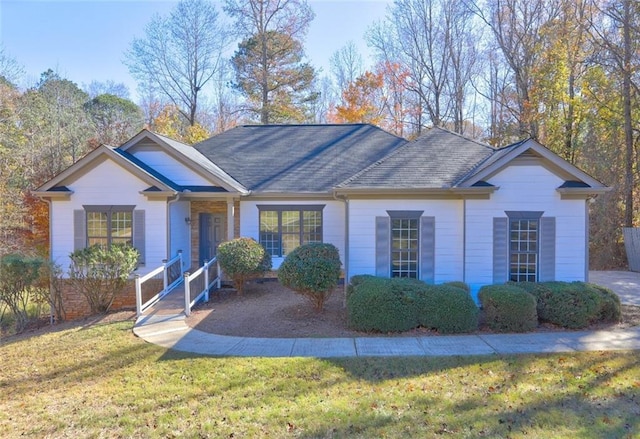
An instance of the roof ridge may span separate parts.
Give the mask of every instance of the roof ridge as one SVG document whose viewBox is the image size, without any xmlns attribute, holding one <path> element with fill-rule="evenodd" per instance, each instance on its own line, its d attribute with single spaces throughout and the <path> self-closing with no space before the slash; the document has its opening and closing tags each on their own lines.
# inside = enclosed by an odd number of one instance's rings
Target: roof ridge
<svg viewBox="0 0 640 439">
<path fill-rule="evenodd" d="M 439 126 L 435 126 L 427 129 L 428 131 L 425 135 L 432 131 L 432 130 L 437 129 L 448 133 L 456 136 L 466 141 L 468 141 L 489 149 L 493 151 L 497 151 L 498 149 L 488 144 L 469 137 L 467 137 L 461 134 Z"/>
<path fill-rule="evenodd" d="M 495 148 L 491 147 L 493 151 L 492 153 L 479 162 L 473 167 L 463 176 L 455 182 L 454 186 L 457 186 L 476 173 L 492 158 L 498 153 L 502 152 L 508 149 L 516 148 L 522 145 L 526 142 L 531 139 L 530 137 L 519 141 L 503 147 L 499 148 Z"/>
</svg>

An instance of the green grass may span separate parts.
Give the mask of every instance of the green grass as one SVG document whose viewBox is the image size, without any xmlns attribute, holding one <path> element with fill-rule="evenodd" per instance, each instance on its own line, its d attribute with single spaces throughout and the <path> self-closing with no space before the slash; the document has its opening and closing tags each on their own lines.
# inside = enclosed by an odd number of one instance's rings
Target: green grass
<svg viewBox="0 0 640 439">
<path fill-rule="evenodd" d="M 577 438 L 631 438 L 640 436 L 640 357 L 637 352 L 564 354 L 560 355 L 462 357 L 443 358 L 385 358 L 326 360 L 313 359 L 211 358 L 173 352 L 143 342 L 131 333 L 131 321 L 73 327 L 55 332 L 10 338 L 0 344 L 0 430 L 2 437 L 145 437 L 216 437 L 225 438 L 281 437 L 324 438 L 330 437 Z"/>
</svg>

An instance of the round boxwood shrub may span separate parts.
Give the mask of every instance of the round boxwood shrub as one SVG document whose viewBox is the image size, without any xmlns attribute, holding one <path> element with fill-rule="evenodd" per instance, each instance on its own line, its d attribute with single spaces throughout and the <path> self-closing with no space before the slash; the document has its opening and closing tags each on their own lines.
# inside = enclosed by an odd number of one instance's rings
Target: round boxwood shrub
<svg viewBox="0 0 640 439">
<path fill-rule="evenodd" d="M 416 305 L 416 298 L 421 288 L 427 288 L 427 284 L 420 285 L 419 281 L 398 278 L 390 279 L 372 277 L 366 279 L 354 286 L 352 293 L 347 298 L 348 325 L 353 329 L 361 331 L 392 332 L 400 332 L 409 330 L 417 326 Z"/>
<path fill-rule="evenodd" d="M 458 283 L 433 286 L 425 289 L 417 296 L 417 318 L 420 326 L 437 330 L 440 334 L 465 333 L 476 331 L 478 327 L 478 318 L 479 310 L 468 291 L 453 285 Z"/>
<path fill-rule="evenodd" d="M 493 330 L 499 332 L 524 332 L 531 331 L 537 327 L 538 322 L 537 309 L 537 305 L 535 297 L 524 290 L 518 287 L 511 285 L 489 285 L 481 288 L 479 292 L 479 297 L 484 313 L 485 323 Z"/>
<path fill-rule="evenodd" d="M 221 243 L 218 247 L 217 256 L 223 273 L 231 279 L 238 292 L 238 295 L 242 295 L 244 291 L 244 286 L 247 281 L 253 279 L 263 276 L 271 267 L 272 263 L 270 254 L 257 242 L 251 238 L 242 237 Z"/>
<path fill-rule="evenodd" d="M 621 305 L 619 296 L 609 289 L 595 284 L 585 284 L 589 287 L 595 290 L 600 296 L 601 301 L 598 316 L 598 322 L 617 323 L 621 321 L 622 314 L 621 313 Z"/>
<path fill-rule="evenodd" d="M 460 281 L 449 281 L 451 282 L 446 282 L 442 284 L 441 285 L 459 288 L 467 292 L 468 294 L 471 291 L 469 285 L 464 282 Z"/>
<path fill-rule="evenodd" d="M 602 302 L 601 296 L 596 290 L 581 282 L 565 282 L 556 281 L 540 283 L 531 291 L 537 299 L 540 320 L 571 329 L 578 329 L 583 328 L 598 320 Z"/>
<path fill-rule="evenodd" d="M 338 249 L 333 244 L 318 243 L 310 243 L 298 247 L 288 254 L 278 270 L 278 279 L 282 285 L 307 298 L 317 311 L 322 311 L 324 304 L 335 288 L 339 280 L 341 267 Z"/>
</svg>

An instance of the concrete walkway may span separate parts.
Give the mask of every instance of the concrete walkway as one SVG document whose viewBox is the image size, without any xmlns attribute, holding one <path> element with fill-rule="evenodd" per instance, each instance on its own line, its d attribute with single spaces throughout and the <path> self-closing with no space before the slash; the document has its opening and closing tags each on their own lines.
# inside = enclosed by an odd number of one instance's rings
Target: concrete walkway
<svg viewBox="0 0 640 439">
<path fill-rule="evenodd" d="M 640 327 L 610 331 L 544 332 L 521 334 L 489 334 L 445 336 L 405 337 L 307 338 L 257 338 L 226 336 L 207 333 L 186 326 L 184 313 L 170 312 L 161 303 L 157 309 L 139 319 L 134 328 L 134 333 L 146 341 L 169 349 L 211 356 L 290 357 L 314 357 L 321 358 L 344 357 L 413 356 L 443 356 L 567 352 L 613 350 L 640 350 Z M 612 289 L 618 293 L 625 304 L 640 305 L 640 274 L 624 272 L 591 272 L 590 281 Z M 170 294 L 166 303 L 176 303 L 175 298 Z"/>
</svg>

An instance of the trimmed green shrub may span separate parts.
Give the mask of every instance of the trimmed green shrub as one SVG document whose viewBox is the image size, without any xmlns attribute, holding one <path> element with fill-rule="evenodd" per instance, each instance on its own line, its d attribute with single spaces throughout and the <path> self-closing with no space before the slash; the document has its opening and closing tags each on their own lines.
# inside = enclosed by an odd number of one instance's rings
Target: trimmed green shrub
<svg viewBox="0 0 640 439">
<path fill-rule="evenodd" d="M 356 286 L 357 286 L 368 280 L 375 279 L 376 279 L 376 276 L 372 275 L 356 275 L 351 277 L 349 284 L 347 285 L 346 294 L 347 298 L 352 294 Z"/>
<path fill-rule="evenodd" d="M 217 255 L 220 266 L 224 274 L 232 280 L 239 296 L 243 295 L 245 283 L 249 280 L 263 276 L 267 271 L 271 269 L 272 264 L 271 255 L 258 242 L 251 238 L 242 237 L 221 243 L 218 247 L 217 251 Z"/>
<path fill-rule="evenodd" d="M 571 329 L 578 329 L 583 328 L 598 320 L 602 301 L 600 293 L 593 288 L 582 282 L 565 282 L 556 281 L 540 283 L 532 290 L 537 299 L 540 320 Z"/>
<path fill-rule="evenodd" d="M 317 311 L 322 311 L 326 301 L 336 287 L 340 277 L 341 263 L 338 250 L 334 245 L 325 243 L 310 243 L 298 247 L 288 254 L 278 270 L 278 279 L 282 285 L 292 290 L 308 299 Z"/>
<path fill-rule="evenodd" d="M 422 282 L 422 286 L 413 279 L 397 278 L 389 279 L 372 277 L 366 279 L 354 286 L 352 292 L 347 298 L 348 325 L 353 329 L 362 331 L 391 332 L 402 332 L 416 327 L 418 323 L 416 313 L 416 297 L 420 294 L 420 290 L 429 287 Z"/>
<path fill-rule="evenodd" d="M 471 289 L 470 289 L 469 285 L 464 282 L 460 281 L 449 281 L 451 282 L 446 282 L 440 285 L 454 287 L 464 290 L 468 293 L 470 293 Z"/>
<path fill-rule="evenodd" d="M 103 313 L 108 311 L 117 295 L 124 287 L 130 274 L 137 268 L 139 254 L 136 249 L 126 244 L 113 244 L 109 249 L 99 245 L 94 245 L 74 252 L 70 254 L 71 263 L 69 269 L 70 281 L 75 290 L 86 298 L 92 313 Z"/>
<path fill-rule="evenodd" d="M 419 293 L 416 299 L 416 309 L 418 324 L 426 328 L 432 328 L 443 334 L 474 332 L 478 327 L 478 318 L 479 310 L 468 291 L 455 286 L 457 283 L 430 286 Z"/>
<path fill-rule="evenodd" d="M 531 331 L 537 327 L 538 321 L 536 300 L 534 296 L 528 293 L 524 289 L 511 285 L 489 285 L 481 288 L 479 292 L 479 299 L 482 305 L 486 324 L 493 330 L 499 332 L 524 332 Z"/>
<path fill-rule="evenodd" d="M 586 285 L 595 290 L 600 295 L 601 301 L 600 308 L 598 314 L 598 321 L 608 323 L 616 323 L 620 322 L 622 317 L 621 310 L 621 305 L 619 296 L 609 289 L 598 285 L 590 283 Z"/>
</svg>

